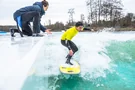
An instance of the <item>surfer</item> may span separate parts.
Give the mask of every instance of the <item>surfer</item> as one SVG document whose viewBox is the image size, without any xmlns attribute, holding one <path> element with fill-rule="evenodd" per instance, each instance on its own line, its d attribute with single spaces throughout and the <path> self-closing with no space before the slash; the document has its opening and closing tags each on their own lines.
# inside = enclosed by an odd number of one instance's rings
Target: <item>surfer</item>
<svg viewBox="0 0 135 90">
<path fill-rule="evenodd" d="M 15 12 L 13 16 L 15 21 L 16 21 L 18 29 L 10 29 L 11 35 L 13 37 L 14 37 L 14 33 L 17 32 L 18 32 L 22 33 L 21 32 L 25 35 L 30 36 L 44 36 L 40 34 L 40 30 L 44 31 L 42 32 L 48 32 L 46 33 L 51 34 L 50 29 L 48 29 L 41 24 L 40 21 L 41 17 L 45 14 L 45 11 L 47 11 L 49 4 L 46 0 L 44 0 L 40 2 L 35 2 L 32 6 L 28 6 L 21 8 Z M 30 22 L 33 22 L 33 31 L 32 31 L 30 26 Z M 19 27 L 20 27 L 22 31 L 20 32 Z"/>
<path fill-rule="evenodd" d="M 82 22 L 78 22 L 75 24 L 76 25 L 66 30 L 63 34 L 61 38 L 61 44 L 66 47 L 68 48 L 69 52 L 69 54 L 65 57 L 67 58 L 66 63 L 72 65 L 73 65 L 70 61 L 70 60 L 75 53 L 76 51 L 77 53 L 78 49 L 76 45 L 71 41 L 72 39 L 78 32 L 83 30 L 83 23 Z"/>
</svg>

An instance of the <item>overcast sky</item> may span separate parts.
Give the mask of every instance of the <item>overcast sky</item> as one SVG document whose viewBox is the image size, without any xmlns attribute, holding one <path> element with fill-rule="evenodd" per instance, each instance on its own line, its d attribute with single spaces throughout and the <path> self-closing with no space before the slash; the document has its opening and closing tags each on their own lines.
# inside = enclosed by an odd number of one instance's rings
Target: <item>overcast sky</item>
<svg viewBox="0 0 135 90">
<path fill-rule="evenodd" d="M 73 8 L 75 8 L 74 20 L 76 21 L 80 20 L 80 14 L 84 13 L 86 18 L 88 14 L 87 12 L 86 1 L 87 0 L 48 0 L 49 4 L 49 8 L 45 15 L 42 18 L 41 24 L 42 22 L 42 24 L 46 23 L 47 25 L 47 21 L 50 19 L 52 22 L 53 23 L 57 21 L 60 21 L 65 23 L 69 18 L 68 9 Z M 0 25 L 15 25 L 15 21 L 13 19 L 13 13 L 18 9 L 22 7 L 31 5 L 35 2 L 38 1 L 42 1 L 40 0 L 0 0 Z M 124 6 L 124 11 L 125 13 L 130 12 L 135 13 L 135 0 L 122 0 L 122 2 Z"/>
</svg>

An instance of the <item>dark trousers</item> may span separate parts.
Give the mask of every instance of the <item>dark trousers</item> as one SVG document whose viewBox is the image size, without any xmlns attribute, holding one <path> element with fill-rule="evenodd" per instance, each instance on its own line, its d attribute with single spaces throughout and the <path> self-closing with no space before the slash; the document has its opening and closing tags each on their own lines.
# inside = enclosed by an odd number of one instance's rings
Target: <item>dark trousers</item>
<svg viewBox="0 0 135 90">
<path fill-rule="evenodd" d="M 25 35 L 32 36 L 32 35 L 34 31 L 34 33 L 40 33 L 40 14 L 38 12 L 32 11 L 30 12 L 28 12 L 24 14 L 21 16 L 22 28 L 22 33 Z M 33 32 L 32 31 L 30 26 L 30 22 L 33 21 Z M 15 32 L 18 32 L 18 30 L 15 30 Z M 17 23 L 18 23 L 18 22 L 17 21 Z"/>
<path fill-rule="evenodd" d="M 78 51 L 78 49 L 76 45 L 71 41 L 69 41 L 69 46 L 70 44 L 71 49 L 73 52 L 73 54 Z M 61 44 L 66 47 L 68 48 L 67 40 L 61 40 Z M 69 56 L 70 60 L 72 56 L 71 55 L 70 57 L 68 53 L 67 58 Z"/>
</svg>

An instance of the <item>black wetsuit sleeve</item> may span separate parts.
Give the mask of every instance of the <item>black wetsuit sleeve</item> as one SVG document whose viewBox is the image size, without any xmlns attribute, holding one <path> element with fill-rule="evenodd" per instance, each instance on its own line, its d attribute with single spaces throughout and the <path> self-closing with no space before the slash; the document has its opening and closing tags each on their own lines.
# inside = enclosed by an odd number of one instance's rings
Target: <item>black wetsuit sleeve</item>
<svg viewBox="0 0 135 90">
<path fill-rule="evenodd" d="M 70 51 L 71 49 L 70 40 L 67 40 L 67 47 Z"/>
</svg>

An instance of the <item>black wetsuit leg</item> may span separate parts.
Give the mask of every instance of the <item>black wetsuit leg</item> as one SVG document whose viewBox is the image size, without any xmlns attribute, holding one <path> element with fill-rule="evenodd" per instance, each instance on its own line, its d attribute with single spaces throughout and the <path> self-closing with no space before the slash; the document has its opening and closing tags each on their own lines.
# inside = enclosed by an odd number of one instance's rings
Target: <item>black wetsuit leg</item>
<svg viewBox="0 0 135 90">
<path fill-rule="evenodd" d="M 66 47 L 70 50 L 74 51 L 73 52 L 73 54 L 78 51 L 78 49 L 76 45 L 70 40 L 61 40 L 61 44 Z M 66 57 L 67 59 L 66 63 L 68 63 L 72 65 L 73 65 L 70 61 L 70 60 L 72 57 L 72 56 L 68 54 Z"/>
</svg>

